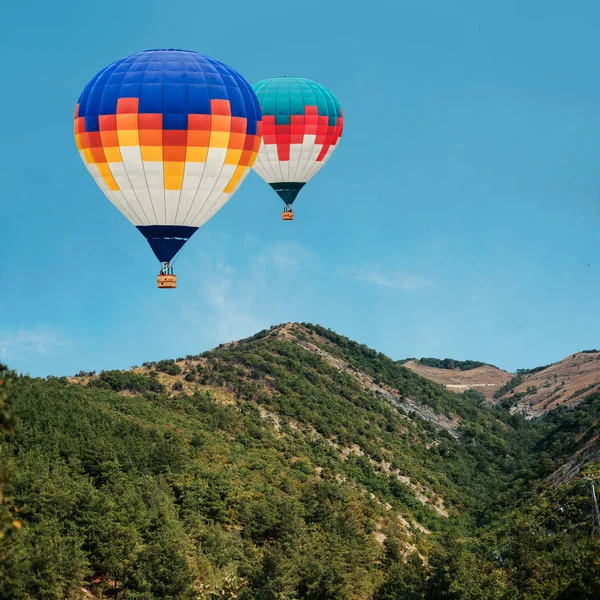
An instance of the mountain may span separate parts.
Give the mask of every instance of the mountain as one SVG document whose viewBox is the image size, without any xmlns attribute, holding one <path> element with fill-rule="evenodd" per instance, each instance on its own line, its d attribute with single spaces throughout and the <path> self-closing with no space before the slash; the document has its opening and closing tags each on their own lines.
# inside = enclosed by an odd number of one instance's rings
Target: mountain
<svg viewBox="0 0 600 600">
<path fill-rule="evenodd" d="M 375 351 L 317 325 L 287 323 L 198 355 L 147 363 L 133 369 L 45 379 L 12 376 L 7 418 L 15 432 L 3 441 L 3 471 L 8 477 L 3 513 L 6 530 L 0 551 L 0 597 L 4 599 L 84 597 L 386 600 L 449 598 L 595 598 L 600 587 L 599 538 L 590 536 L 590 495 L 578 473 L 596 465 L 600 395 L 592 393 L 571 409 L 560 407 L 542 418 L 528 420 L 501 405 L 493 406 L 474 389 L 458 394 Z M 465 372 L 494 368 L 469 364 Z M 568 514 L 557 510 L 568 501 Z"/>
</svg>

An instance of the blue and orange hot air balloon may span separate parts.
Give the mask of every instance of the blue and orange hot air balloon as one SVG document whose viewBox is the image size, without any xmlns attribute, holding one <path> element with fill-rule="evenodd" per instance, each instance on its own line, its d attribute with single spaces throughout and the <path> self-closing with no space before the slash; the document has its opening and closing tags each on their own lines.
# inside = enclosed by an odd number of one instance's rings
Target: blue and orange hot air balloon
<svg viewBox="0 0 600 600">
<path fill-rule="evenodd" d="M 283 220 L 293 220 L 292 205 L 299 191 L 325 164 L 337 146 L 343 130 L 343 113 L 339 102 L 331 92 L 316 82 L 303 78 L 282 76 L 261 81 L 253 86 L 262 110 L 263 120 L 263 139 L 258 156 L 253 168 L 279 195 L 285 204 L 285 209 L 282 215 Z"/>
<path fill-rule="evenodd" d="M 187 240 L 231 198 L 254 164 L 261 141 L 261 113 L 258 101 L 249 83 L 238 73 L 222 62 L 191 51 L 171 49 L 142 51 L 116 61 L 101 71 L 88 83 L 80 97 L 75 110 L 75 137 L 83 162 L 105 195 L 128 220 L 144 235 L 161 264 L 158 288 L 176 288 L 176 277 L 172 271 L 171 261 Z"/>
</svg>

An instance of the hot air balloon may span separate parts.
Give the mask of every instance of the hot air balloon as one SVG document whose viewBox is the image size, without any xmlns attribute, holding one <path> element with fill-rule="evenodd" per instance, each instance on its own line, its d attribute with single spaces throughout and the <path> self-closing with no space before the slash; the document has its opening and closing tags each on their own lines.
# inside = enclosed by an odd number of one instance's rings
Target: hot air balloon
<svg viewBox="0 0 600 600">
<path fill-rule="evenodd" d="M 253 86 L 261 107 L 263 118 L 263 137 L 258 156 L 253 168 L 279 195 L 285 205 L 282 220 L 294 220 L 292 205 L 299 191 L 321 168 L 327 161 L 336 147 L 343 131 L 343 113 L 338 101 L 332 93 L 321 85 L 311 80 L 295 77 L 282 76 L 261 81 Z"/>
<path fill-rule="evenodd" d="M 261 114 L 258 101 L 249 83 L 228 65 L 193 51 L 173 49 L 159 49 L 140 52 L 118 60 L 99 72 L 86 86 L 76 105 L 74 129 L 76 142 L 84 164 L 104 194 L 125 217 L 144 235 L 161 264 L 158 288 L 176 288 L 176 281 L 171 262 L 189 238 L 229 200 L 247 175 L 256 158 L 261 139 Z"/>
</svg>

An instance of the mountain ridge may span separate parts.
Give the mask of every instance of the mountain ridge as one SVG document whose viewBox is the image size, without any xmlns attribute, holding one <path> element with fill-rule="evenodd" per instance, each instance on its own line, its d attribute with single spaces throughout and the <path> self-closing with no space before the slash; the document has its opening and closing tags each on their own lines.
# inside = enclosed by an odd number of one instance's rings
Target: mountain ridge
<svg viewBox="0 0 600 600">
<path fill-rule="evenodd" d="M 426 358 L 410 358 L 394 360 L 394 362 L 407 368 L 424 378 L 443 385 L 448 389 L 460 393 L 472 389 L 480 391 L 490 404 L 503 403 L 513 413 L 523 414 L 527 419 L 541 416 L 565 403 L 574 405 L 600 389 L 600 350 L 581 350 L 551 364 L 530 368 L 517 369 L 514 373 L 482 361 L 469 360 Z M 266 332 L 279 331 L 288 331 L 294 327 L 312 325 L 290 322 L 271 326 Z M 203 354 L 232 347 L 245 340 L 241 339 L 220 344 L 211 350 L 207 350 Z M 550 378 L 570 381 L 561 395 L 558 385 L 547 385 Z M 529 388 L 533 385 L 538 388 L 541 381 L 545 389 L 551 387 L 555 397 L 541 391 L 533 394 Z M 584 370 L 579 374 L 574 373 L 582 363 L 591 363 L 595 360 L 599 362 Z M 81 371 L 78 376 L 67 377 L 72 381 L 78 378 L 85 377 L 86 373 Z M 319 329 L 331 331 L 319 325 L 314 325 Z M 432 366 L 435 362 L 445 366 Z M 156 363 L 160 361 L 150 361 L 146 364 Z M 140 367 L 130 367 L 135 371 Z M 366 344 L 358 344 L 366 348 Z M 178 364 L 183 359 L 177 359 Z"/>
</svg>

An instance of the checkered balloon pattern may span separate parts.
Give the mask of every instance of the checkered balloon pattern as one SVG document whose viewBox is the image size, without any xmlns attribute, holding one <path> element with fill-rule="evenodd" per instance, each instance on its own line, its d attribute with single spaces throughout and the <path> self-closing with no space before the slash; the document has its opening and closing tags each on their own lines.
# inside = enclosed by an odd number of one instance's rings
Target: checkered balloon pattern
<svg viewBox="0 0 600 600">
<path fill-rule="evenodd" d="M 259 82 L 253 86 L 262 110 L 263 118 L 263 138 L 258 156 L 253 168 L 268 184 L 297 182 L 306 183 L 316 174 L 327 161 L 336 147 L 343 131 L 343 113 L 339 102 L 331 92 L 316 82 L 306 79 L 294 77 L 277 77 Z"/>
<path fill-rule="evenodd" d="M 84 164 L 108 199 L 145 235 L 159 260 L 169 261 L 193 233 L 207 221 L 231 198 L 254 164 L 262 137 L 261 111 L 256 97 L 250 85 L 241 75 L 220 61 L 190 51 L 166 49 L 144 51 L 119 60 L 102 70 L 87 84 L 76 105 L 74 128 L 76 142 Z"/>
</svg>

